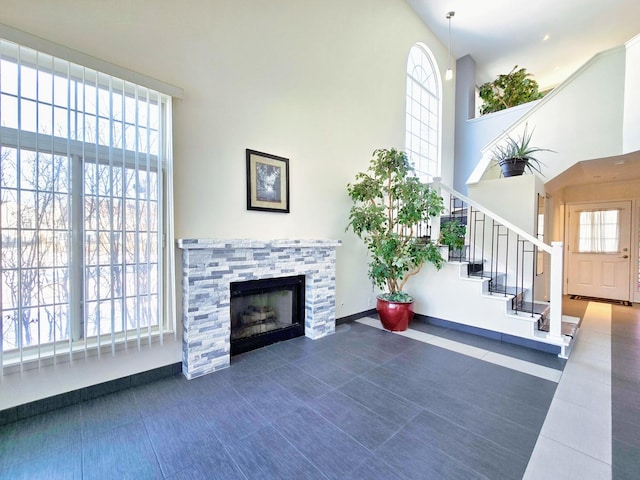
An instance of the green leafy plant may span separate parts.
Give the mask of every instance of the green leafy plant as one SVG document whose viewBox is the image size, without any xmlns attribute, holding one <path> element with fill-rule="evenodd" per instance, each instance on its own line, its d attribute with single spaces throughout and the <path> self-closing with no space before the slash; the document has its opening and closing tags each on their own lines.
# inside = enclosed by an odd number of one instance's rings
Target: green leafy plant
<svg viewBox="0 0 640 480">
<path fill-rule="evenodd" d="M 479 96 L 484 101 L 480 111 L 481 115 L 498 111 L 536 100 L 542 98 L 543 94 L 538 91 L 538 83 L 534 80 L 530 78 L 532 74 L 526 72 L 526 68 L 519 68 L 516 64 L 510 73 L 500 75 L 493 81 L 482 84 L 479 88 Z"/>
<path fill-rule="evenodd" d="M 385 300 L 398 301 L 412 301 L 411 297 L 402 291 L 409 278 L 420 271 L 425 262 L 430 262 L 438 269 L 442 267 L 443 259 L 434 243 L 416 238 L 417 227 L 431 217 L 440 215 L 444 209 L 442 197 L 433 189 L 419 180 L 406 154 L 395 149 L 379 149 L 374 152 L 368 170 L 357 174 L 355 183 L 347 185 L 348 193 L 354 203 L 350 211 L 348 227 L 366 244 L 370 254 L 369 277 L 376 286 L 388 292 L 382 296 Z"/>
<path fill-rule="evenodd" d="M 461 250 L 464 246 L 465 242 L 466 226 L 455 219 L 441 224 L 439 244 L 448 246 L 451 250 Z"/>
<path fill-rule="evenodd" d="M 535 154 L 546 151 L 553 152 L 552 150 L 538 147 L 534 147 L 530 145 L 534 129 L 528 133 L 528 125 L 526 125 L 523 134 L 515 139 L 508 134 L 503 143 L 497 145 L 491 152 L 492 159 L 503 168 L 503 175 L 506 167 L 510 164 L 521 163 L 523 169 L 520 174 L 525 170 L 529 171 L 530 173 L 537 172 L 542 175 L 541 168 L 544 164 L 540 160 L 536 158 Z"/>
</svg>

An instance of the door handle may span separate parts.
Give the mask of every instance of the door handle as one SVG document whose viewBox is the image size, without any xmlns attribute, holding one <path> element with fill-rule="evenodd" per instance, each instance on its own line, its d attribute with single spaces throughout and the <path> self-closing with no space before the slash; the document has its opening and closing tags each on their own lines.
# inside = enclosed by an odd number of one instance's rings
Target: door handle
<svg viewBox="0 0 640 480">
<path fill-rule="evenodd" d="M 629 257 L 629 255 L 623 255 L 621 258 L 625 259 Z"/>
</svg>

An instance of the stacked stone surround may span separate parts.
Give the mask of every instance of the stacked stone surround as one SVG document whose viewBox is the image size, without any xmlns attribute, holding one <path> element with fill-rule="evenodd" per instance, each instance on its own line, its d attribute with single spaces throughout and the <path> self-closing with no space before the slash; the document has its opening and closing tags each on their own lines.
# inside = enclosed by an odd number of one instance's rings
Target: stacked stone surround
<svg viewBox="0 0 640 480">
<path fill-rule="evenodd" d="M 230 363 L 230 282 L 236 282 L 281 277 L 305 275 L 305 336 L 315 340 L 335 332 L 335 273 L 336 249 L 341 243 L 335 240 L 261 240 L 180 239 L 177 246 L 183 250 L 183 368 L 183 374 L 189 379 L 197 377 L 228 367 Z"/>
</svg>

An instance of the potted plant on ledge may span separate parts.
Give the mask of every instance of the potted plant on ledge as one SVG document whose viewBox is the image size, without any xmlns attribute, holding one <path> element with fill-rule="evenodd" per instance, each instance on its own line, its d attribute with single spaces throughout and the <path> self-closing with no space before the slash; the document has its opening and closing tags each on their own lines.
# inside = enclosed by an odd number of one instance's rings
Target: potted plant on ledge
<svg viewBox="0 0 640 480">
<path fill-rule="evenodd" d="M 374 152 L 368 170 L 356 175 L 356 182 L 347 186 L 349 195 L 354 203 L 351 209 L 347 229 L 351 228 L 358 237 L 363 240 L 370 254 L 369 277 L 375 286 L 387 291 L 377 297 L 377 310 L 383 325 L 387 330 L 398 331 L 405 330 L 413 316 L 413 298 L 403 290 L 409 278 L 417 274 L 426 261 L 440 269 L 444 261 L 437 247 L 431 240 L 419 239 L 416 234 L 418 226 L 427 222 L 429 218 L 440 215 L 444 209 L 442 197 L 433 189 L 419 180 L 406 154 L 395 149 L 379 149 Z"/>
<path fill-rule="evenodd" d="M 544 165 L 541 161 L 536 158 L 535 154 L 546 151 L 551 152 L 553 150 L 531 146 L 530 144 L 533 131 L 528 132 L 528 126 L 525 126 L 523 134 L 516 139 L 508 135 L 503 143 L 497 145 L 491 152 L 492 158 L 501 168 L 503 177 L 519 176 L 523 174 L 525 170 L 531 173 L 536 172 L 542 174 L 540 167 Z"/>
<path fill-rule="evenodd" d="M 519 70 L 517 65 L 507 74 L 498 75 L 496 79 L 490 82 L 486 82 L 479 87 L 479 95 L 483 102 L 480 113 L 482 115 L 495 112 L 539 99 L 544 96 L 538 89 L 538 85 L 536 81 L 530 78 L 532 74 L 528 73 L 525 68 L 520 68 Z"/>
</svg>

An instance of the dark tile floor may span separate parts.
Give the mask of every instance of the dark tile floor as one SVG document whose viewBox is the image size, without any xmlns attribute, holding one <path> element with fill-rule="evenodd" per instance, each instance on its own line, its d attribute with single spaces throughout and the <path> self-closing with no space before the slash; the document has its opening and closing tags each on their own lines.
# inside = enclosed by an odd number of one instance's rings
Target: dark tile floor
<svg viewBox="0 0 640 480">
<path fill-rule="evenodd" d="M 431 479 L 521 479 L 556 388 L 555 383 L 353 322 L 339 327 L 335 335 L 315 341 L 301 337 L 233 358 L 231 368 L 190 381 L 177 376 L 118 392 L 0 427 L 0 479 L 161 479 Z M 482 347 L 561 369 L 564 364 L 551 355 L 449 332 L 458 341 L 482 342 Z"/>
<path fill-rule="evenodd" d="M 612 454 L 613 478 L 617 480 L 637 479 L 640 475 L 640 309 L 636 303 L 633 308 L 618 306 L 612 306 L 611 349 L 611 359 L 612 371 L 611 375 L 612 397 Z"/>
</svg>

